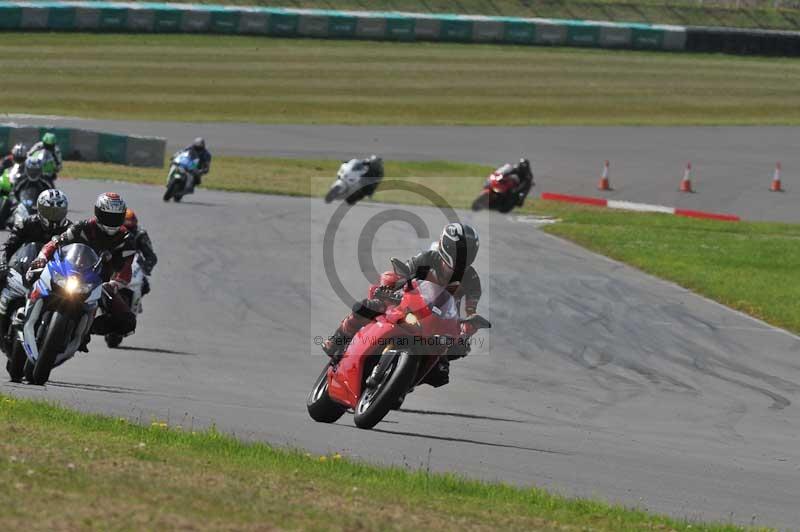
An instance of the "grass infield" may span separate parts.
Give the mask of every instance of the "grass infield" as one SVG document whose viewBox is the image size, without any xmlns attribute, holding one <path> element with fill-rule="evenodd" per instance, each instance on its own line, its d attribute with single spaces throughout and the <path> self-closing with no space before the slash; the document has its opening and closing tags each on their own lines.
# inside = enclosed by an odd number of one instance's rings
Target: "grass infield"
<svg viewBox="0 0 800 532">
<path fill-rule="evenodd" d="M 209 35 L 136 35 L 5 33 L 0 41 L 0 72 L 4 72 L 0 95 L 0 112 L 121 119 L 319 124 L 598 125 L 800 125 L 800 63 L 796 59 L 512 46 L 280 39 Z M 35 68 L 19 57 L 36 57 Z"/>
<path fill-rule="evenodd" d="M 145 426 L 114 418 L 77 413 L 57 406 L 0 395 L 0 513 L 0 530 L 122 530 L 132 529 L 235 530 L 296 529 L 327 530 L 593 530 L 724 531 L 741 530 L 734 526 L 684 522 L 594 501 L 566 499 L 539 489 L 523 489 L 398 468 L 381 468 L 351 461 L 341 455 L 313 456 L 297 451 L 277 449 L 264 444 L 245 444 L 215 431 L 195 432 L 156 420 Z"/>
</svg>

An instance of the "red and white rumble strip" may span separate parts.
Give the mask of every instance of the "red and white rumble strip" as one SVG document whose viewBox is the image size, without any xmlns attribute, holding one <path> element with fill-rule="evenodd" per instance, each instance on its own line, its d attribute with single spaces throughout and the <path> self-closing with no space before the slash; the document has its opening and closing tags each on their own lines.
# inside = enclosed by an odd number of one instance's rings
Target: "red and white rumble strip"
<svg viewBox="0 0 800 532">
<path fill-rule="evenodd" d="M 740 221 L 739 217 L 735 215 L 723 214 L 689 210 L 672 207 L 650 204 L 597 198 L 545 192 L 540 195 L 542 200 L 558 201 L 634 211 L 643 212 L 651 212 L 669 214 L 686 217 L 719 220 L 724 221 Z"/>
</svg>

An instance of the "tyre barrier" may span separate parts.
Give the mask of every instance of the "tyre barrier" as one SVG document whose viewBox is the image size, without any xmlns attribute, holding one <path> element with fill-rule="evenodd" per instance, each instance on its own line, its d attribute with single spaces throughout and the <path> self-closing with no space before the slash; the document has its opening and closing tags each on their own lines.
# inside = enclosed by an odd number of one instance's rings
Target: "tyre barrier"
<svg viewBox="0 0 800 532">
<path fill-rule="evenodd" d="M 0 153 L 4 154 L 9 152 L 14 144 L 22 142 L 30 146 L 39 141 L 47 131 L 55 134 L 64 159 L 69 160 L 103 162 L 144 167 L 163 167 L 166 149 L 166 140 L 162 138 L 131 136 L 69 128 L 19 126 L 12 124 L 0 124 Z"/>
<path fill-rule="evenodd" d="M 278 37 L 299 37 L 401 41 L 433 41 L 538 45 L 554 45 L 665 50 L 684 50 L 687 30 L 680 26 L 551 19 L 356 11 L 156 3 L 84 1 L 43 2 L 23 1 L 0 1 L 0 30 L 88 31 L 150 33 L 197 33 L 262 35 Z"/>
<path fill-rule="evenodd" d="M 79 1 L 0 1 L 0 31 L 72 31 L 154 33 L 198 33 L 395 41 L 431 41 L 589 47 L 793 56 L 800 55 L 800 32 L 741 29 L 720 27 L 704 27 L 555 19 L 333 10 L 131 2 Z"/>
</svg>

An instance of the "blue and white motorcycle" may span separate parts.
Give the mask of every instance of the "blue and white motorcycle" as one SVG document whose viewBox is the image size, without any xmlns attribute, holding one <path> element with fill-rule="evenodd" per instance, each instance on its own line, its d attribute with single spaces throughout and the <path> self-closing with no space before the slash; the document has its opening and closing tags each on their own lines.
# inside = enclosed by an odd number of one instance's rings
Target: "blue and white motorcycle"
<svg viewBox="0 0 800 532">
<path fill-rule="evenodd" d="M 103 294 L 101 271 L 103 260 L 87 244 L 69 244 L 57 251 L 41 272 L 40 276 L 33 286 L 25 308 L 25 315 L 19 324 L 18 341 L 25 353 L 24 376 L 29 383 L 43 385 L 48 381 L 52 369 L 72 358 L 89 332 Z"/>
<path fill-rule="evenodd" d="M 175 154 L 171 163 L 169 172 L 167 177 L 166 190 L 163 196 L 163 200 L 167 202 L 171 199 L 179 203 L 184 195 L 193 193 L 194 189 L 195 176 L 198 171 L 200 162 L 198 158 L 192 156 L 189 150 L 184 150 Z"/>
</svg>

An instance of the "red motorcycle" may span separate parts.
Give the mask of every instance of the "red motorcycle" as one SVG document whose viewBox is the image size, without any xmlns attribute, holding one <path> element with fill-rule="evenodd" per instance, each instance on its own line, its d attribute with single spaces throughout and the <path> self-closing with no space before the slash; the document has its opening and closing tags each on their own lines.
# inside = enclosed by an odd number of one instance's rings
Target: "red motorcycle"
<svg viewBox="0 0 800 532">
<path fill-rule="evenodd" d="M 395 295 L 386 312 L 361 329 L 346 348 L 340 361 L 335 364 L 328 364 L 316 381 L 307 399 L 307 411 L 316 422 L 334 423 L 349 409 L 354 410 L 354 423 L 360 428 L 370 429 L 382 420 L 389 411 L 398 407 L 410 390 L 419 385 L 447 352 L 461 337 L 461 323 L 469 323 L 476 329 L 492 327 L 490 323 L 476 314 L 465 320 L 459 321 L 457 303 L 446 288 L 427 280 L 409 280 Z M 395 271 L 404 278 L 411 279 L 411 274 L 400 260 L 392 259 Z"/>
<path fill-rule="evenodd" d="M 496 210 L 502 213 L 508 213 L 516 206 L 521 206 L 518 188 L 521 182 L 513 176 L 511 165 L 506 165 L 494 171 L 494 172 L 488 177 L 480 194 L 474 201 L 472 205 L 472 210 L 475 211 L 486 209 Z"/>
</svg>

